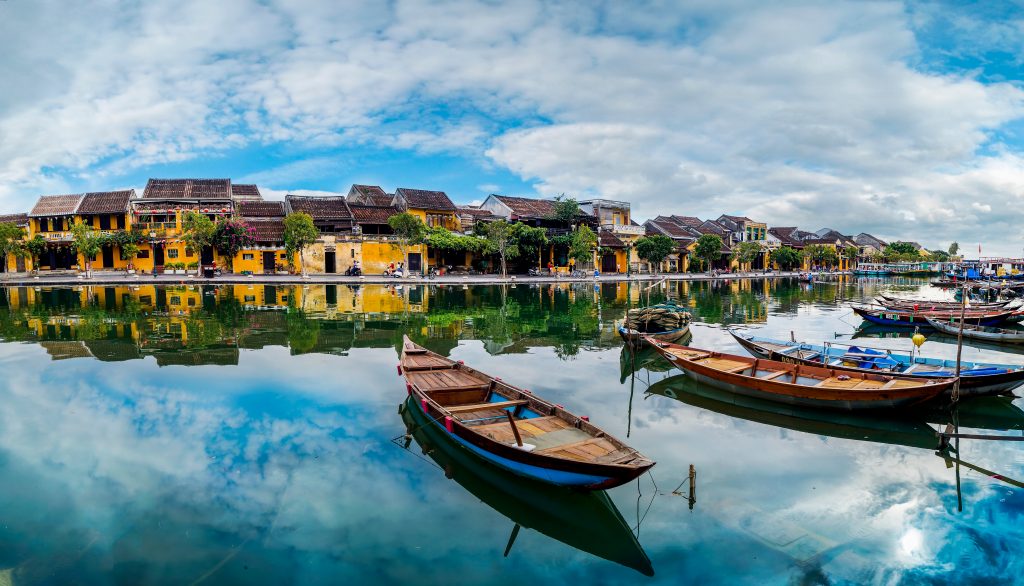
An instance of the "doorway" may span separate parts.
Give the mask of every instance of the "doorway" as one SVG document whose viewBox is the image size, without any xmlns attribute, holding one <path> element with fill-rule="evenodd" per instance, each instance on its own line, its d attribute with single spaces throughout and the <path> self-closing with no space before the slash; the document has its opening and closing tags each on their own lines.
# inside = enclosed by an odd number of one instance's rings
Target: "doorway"
<svg viewBox="0 0 1024 586">
<path fill-rule="evenodd" d="M 275 252 L 271 251 L 266 251 L 262 253 L 263 259 L 263 264 L 264 274 L 273 274 L 275 271 Z"/>
<path fill-rule="evenodd" d="M 616 254 L 606 254 L 602 256 L 601 267 L 601 273 L 616 273 L 618 269 L 616 265 Z"/>
<path fill-rule="evenodd" d="M 421 253 L 409 253 L 408 260 L 408 274 L 418 274 L 422 272 L 422 257 Z"/>
<path fill-rule="evenodd" d="M 155 247 L 154 254 L 154 267 L 162 267 L 165 263 L 165 252 L 163 247 L 159 245 Z"/>
<path fill-rule="evenodd" d="M 113 248 L 110 244 L 102 247 L 102 266 L 99 268 L 114 268 L 114 255 Z"/>
<path fill-rule="evenodd" d="M 325 251 L 325 273 L 329 273 L 331 274 L 336 273 L 336 251 Z"/>
<path fill-rule="evenodd" d="M 204 246 L 201 251 L 200 256 L 201 254 L 201 265 L 212 265 L 214 262 L 214 255 L 212 246 Z"/>
</svg>

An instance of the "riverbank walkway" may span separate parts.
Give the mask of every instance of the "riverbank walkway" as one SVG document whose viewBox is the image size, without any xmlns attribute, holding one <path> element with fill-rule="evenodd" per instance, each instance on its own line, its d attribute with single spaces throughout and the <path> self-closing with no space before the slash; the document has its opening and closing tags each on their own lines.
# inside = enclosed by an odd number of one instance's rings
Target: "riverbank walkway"
<svg viewBox="0 0 1024 586">
<path fill-rule="evenodd" d="M 234 284 L 257 283 L 287 285 L 292 284 L 434 284 L 438 285 L 531 283 L 636 282 L 679 281 L 720 281 L 740 279 L 772 279 L 797 277 L 798 272 L 744 272 L 713 275 L 706 273 L 634 274 L 602 274 L 598 276 L 572 277 L 561 275 L 543 275 L 539 276 L 511 275 L 507 278 L 491 274 L 461 275 L 450 275 L 430 277 L 416 275 L 398 278 L 379 275 L 367 275 L 355 277 L 338 274 L 310 274 L 305 277 L 300 275 L 262 274 L 257 275 L 227 274 L 208 278 L 198 275 L 136 273 L 128 274 L 123 271 L 94 271 L 91 277 L 72 272 L 49 273 L 45 272 L 38 275 L 26 273 L 0 273 L 0 286 L 52 286 L 89 284 L 94 285 L 159 284 L 175 285 L 182 284 Z M 816 278 L 850 274 L 849 273 L 815 273 Z"/>
</svg>

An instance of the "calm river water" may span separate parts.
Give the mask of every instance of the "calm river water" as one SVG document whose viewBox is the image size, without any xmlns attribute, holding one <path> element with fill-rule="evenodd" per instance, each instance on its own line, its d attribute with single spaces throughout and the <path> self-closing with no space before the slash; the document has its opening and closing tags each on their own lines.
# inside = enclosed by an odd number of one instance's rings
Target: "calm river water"
<svg viewBox="0 0 1024 586">
<path fill-rule="evenodd" d="M 728 326 L 814 341 L 867 337 L 870 345 L 909 349 L 909 333 L 860 329 L 848 306 L 882 291 L 942 297 L 924 281 L 858 281 L 809 285 L 788 281 L 641 285 L 584 283 L 530 286 L 306 286 L 0 288 L 0 584 L 323 584 L 344 583 L 831 584 L 1006 583 L 1022 579 L 1024 443 L 962 440 L 958 454 L 936 454 L 934 431 L 955 416 L 939 408 L 896 419 L 842 417 L 742 406 L 689 384 L 648 354 L 626 354 L 614 328 L 626 309 L 670 296 L 693 308 L 693 346 L 741 352 L 725 330 Z M 407 394 L 395 368 L 402 334 L 581 413 L 659 462 L 650 475 L 606 493 L 579 495 L 530 485 L 469 459 L 424 432 L 409 437 L 399 406 Z M 1002 435 L 1024 434 L 1024 399 L 964 401 L 954 414 L 962 429 Z M 1024 364 L 1024 355 L 966 348 L 964 357 Z M 925 354 L 954 357 L 956 346 L 930 335 Z M 690 464 L 697 471 L 693 504 L 688 477 Z"/>
</svg>

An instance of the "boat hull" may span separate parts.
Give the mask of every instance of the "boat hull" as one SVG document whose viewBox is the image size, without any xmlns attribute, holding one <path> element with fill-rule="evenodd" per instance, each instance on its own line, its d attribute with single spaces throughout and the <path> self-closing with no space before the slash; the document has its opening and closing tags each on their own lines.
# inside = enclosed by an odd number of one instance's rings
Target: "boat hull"
<svg viewBox="0 0 1024 586">
<path fill-rule="evenodd" d="M 1024 369 L 1005 373 L 988 375 L 962 376 L 959 391 L 961 396 L 992 396 L 1005 394 L 1024 384 Z M 813 366 L 821 366 L 820 362 L 791 356 L 777 351 L 766 349 L 734 333 L 733 336 L 741 346 L 754 356 L 794 364 L 801 364 Z M 881 372 L 875 369 L 868 369 L 842 365 L 829 365 L 829 368 L 854 372 Z M 909 360 L 903 360 L 901 355 L 890 356 L 906 366 L 910 365 Z M 966 363 L 968 368 L 976 367 L 975 363 Z M 816 346 L 811 346 L 815 350 L 821 350 Z M 927 378 L 918 374 L 918 378 Z M 905 376 L 916 376 L 911 373 Z"/>
<path fill-rule="evenodd" d="M 647 343 L 644 339 L 645 335 L 662 342 L 677 343 L 690 335 L 690 331 L 689 326 L 662 332 L 650 333 L 646 333 L 630 328 L 621 325 L 618 330 L 620 337 L 628 343 L 635 345 L 645 344 Z"/>
<path fill-rule="evenodd" d="M 1005 332 L 994 332 L 980 331 L 976 329 L 964 328 L 963 332 L 963 337 L 976 340 L 999 344 L 1008 344 L 1019 345 L 1024 344 L 1024 329 L 1020 334 Z M 929 320 L 929 324 L 935 329 L 947 335 L 958 336 L 960 331 L 957 324 L 946 323 L 935 320 Z"/>
<path fill-rule="evenodd" d="M 813 387 L 799 384 L 790 384 L 718 370 L 699 362 L 688 360 L 672 353 L 666 346 L 655 343 L 654 348 L 667 360 L 697 382 L 736 394 L 795 406 L 841 410 L 885 410 L 909 407 L 933 399 L 951 386 L 953 380 L 945 379 L 938 381 L 923 381 L 911 388 L 865 391 Z M 835 370 L 827 368 L 820 370 Z"/>
<path fill-rule="evenodd" d="M 927 320 L 927 316 L 921 313 L 903 312 L 897 310 L 871 311 L 860 308 L 853 308 L 854 312 L 861 316 L 864 320 L 874 324 L 897 327 L 932 327 Z M 1011 313 L 1007 312 L 986 316 L 980 318 L 980 325 L 987 326 L 995 326 L 1005 322 Z M 979 318 L 970 318 L 971 323 L 979 323 Z"/>
</svg>

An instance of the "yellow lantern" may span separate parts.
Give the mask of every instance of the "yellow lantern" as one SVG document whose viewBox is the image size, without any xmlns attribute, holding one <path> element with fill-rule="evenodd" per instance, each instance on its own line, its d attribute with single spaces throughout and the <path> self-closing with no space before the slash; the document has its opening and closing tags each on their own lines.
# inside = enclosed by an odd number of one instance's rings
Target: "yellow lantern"
<svg viewBox="0 0 1024 586">
<path fill-rule="evenodd" d="M 920 333 L 915 333 L 912 337 L 912 341 L 916 347 L 920 348 L 926 340 L 924 335 Z"/>
</svg>

